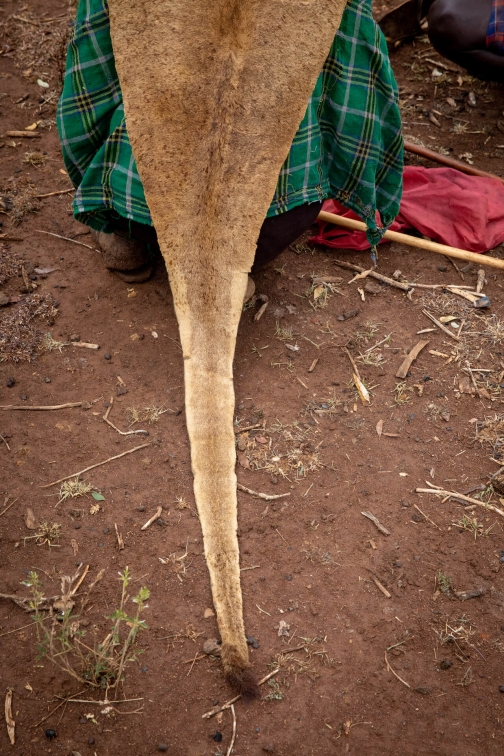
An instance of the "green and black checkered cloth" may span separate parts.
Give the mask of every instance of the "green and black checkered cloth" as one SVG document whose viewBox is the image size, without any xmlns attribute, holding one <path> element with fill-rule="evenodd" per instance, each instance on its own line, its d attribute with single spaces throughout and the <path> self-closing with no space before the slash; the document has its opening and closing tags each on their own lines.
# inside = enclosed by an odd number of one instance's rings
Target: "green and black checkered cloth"
<svg viewBox="0 0 504 756">
<path fill-rule="evenodd" d="M 378 241 L 375 219 L 378 210 L 385 227 L 398 215 L 402 188 L 403 146 L 396 85 L 383 36 L 372 17 L 371 0 L 349 0 L 338 32 L 280 174 L 268 216 L 276 215 L 302 204 L 328 198 L 338 199 L 368 223 L 370 241 Z M 80 0 L 74 29 L 68 50 L 63 92 L 59 103 L 57 120 L 66 168 L 77 189 L 74 204 L 74 217 L 98 230 L 111 230 L 113 218 L 117 216 L 152 225 L 150 215 L 128 137 L 121 92 L 111 42 L 107 0 Z"/>
</svg>

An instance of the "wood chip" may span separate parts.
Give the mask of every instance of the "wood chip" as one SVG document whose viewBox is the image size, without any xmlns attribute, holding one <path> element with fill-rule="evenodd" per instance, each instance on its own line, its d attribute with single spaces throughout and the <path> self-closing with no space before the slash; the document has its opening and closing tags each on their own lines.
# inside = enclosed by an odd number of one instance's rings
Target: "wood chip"
<svg viewBox="0 0 504 756">
<path fill-rule="evenodd" d="M 118 544 L 118 547 L 120 551 L 124 549 L 125 548 L 123 538 L 121 533 L 119 532 L 118 527 L 116 523 L 114 523 L 115 530 Z M 163 510 L 160 507 L 161 511 Z"/>
<path fill-rule="evenodd" d="M 412 364 L 416 359 L 420 353 L 429 343 L 429 341 L 419 341 L 403 361 L 399 369 L 396 374 L 396 378 L 404 379 L 406 376 Z"/>
<path fill-rule="evenodd" d="M 319 358 L 315 358 L 311 364 L 308 370 L 309 373 L 313 372 L 319 360 Z"/>
<path fill-rule="evenodd" d="M 381 419 L 377 422 L 376 426 L 376 430 L 378 437 L 381 437 L 383 429 L 384 422 L 383 419 Z"/>
<path fill-rule="evenodd" d="M 463 601 L 479 597 L 484 593 L 483 589 L 472 589 L 474 590 L 460 591 L 454 591 L 454 595 L 460 600 Z"/>
<path fill-rule="evenodd" d="M 381 533 L 387 536 L 390 535 L 390 531 L 380 523 L 377 517 L 373 513 L 369 512 L 362 511 L 361 514 L 367 518 L 371 520 Z"/>
<path fill-rule="evenodd" d="M 26 527 L 31 530 L 35 530 L 38 526 L 37 518 L 36 519 L 32 509 L 28 507 L 25 512 L 24 519 Z"/>
<path fill-rule="evenodd" d="M 12 715 L 12 698 L 13 692 L 12 688 L 8 688 L 6 693 L 5 704 L 5 717 L 7 728 L 7 730 L 11 745 L 15 745 L 15 722 Z"/>
</svg>

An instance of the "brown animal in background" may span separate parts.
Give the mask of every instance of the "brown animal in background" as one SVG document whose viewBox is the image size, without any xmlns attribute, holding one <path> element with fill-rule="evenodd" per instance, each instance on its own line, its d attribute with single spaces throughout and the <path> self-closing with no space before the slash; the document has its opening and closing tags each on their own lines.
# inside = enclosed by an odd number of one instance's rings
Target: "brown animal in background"
<svg viewBox="0 0 504 756">
<path fill-rule="evenodd" d="M 180 333 L 185 370 L 185 411 L 190 442 L 195 496 L 204 537 L 204 546 L 222 644 L 222 657 L 226 678 L 236 690 L 251 698 L 259 693 L 251 673 L 243 621 L 237 532 L 236 459 L 233 427 L 234 399 L 232 364 L 248 274 L 253 263 L 257 238 L 275 190 L 277 179 L 341 19 L 346 0 L 109 0 L 112 43 L 123 95 L 128 132 L 169 277 Z"/>
</svg>

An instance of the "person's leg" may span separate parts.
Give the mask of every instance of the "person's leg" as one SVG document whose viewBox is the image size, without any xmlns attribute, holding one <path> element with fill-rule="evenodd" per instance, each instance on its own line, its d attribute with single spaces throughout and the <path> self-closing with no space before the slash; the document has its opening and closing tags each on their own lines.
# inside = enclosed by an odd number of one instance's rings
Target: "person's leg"
<svg viewBox="0 0 504 756">
<path fill-rule="evenodd" d="M 258 240 L 254 264 L 252 269 L 253 273 L 270 261 L 274 259 L 314 223 L 323 205 L 323 201 L 319 201 L 301 205 L 278 215 L 266 218 L 262 225 Z"/>
<path fill-rule="evenodd" d="M 449 59 L 467 69 L 469 73 L 483 79 L 504 82 L 504 57 L 486 49 L 486 39 L 492 7 L 492 0 L 434 0 L 428 11 L 428 33 L 430 41 L 438 52 Z"/>
</svg>

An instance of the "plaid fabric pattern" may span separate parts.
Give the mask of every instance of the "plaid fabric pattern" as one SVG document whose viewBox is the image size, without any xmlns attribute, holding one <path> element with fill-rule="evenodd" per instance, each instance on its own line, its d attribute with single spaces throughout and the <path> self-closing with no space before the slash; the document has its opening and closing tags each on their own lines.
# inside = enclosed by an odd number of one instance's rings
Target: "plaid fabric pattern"
<svg viewBox="0 0 504 756">
<path fill-rule="evenodd" d="M 380 212 L 383 225 L 388 226 L 398 213 L 402 188 L 403 146 L 396 85 L 383 36 L 372 18 L 371 0 L 349 0 L 341 24 L 287 158 L 281 170 L 268 216 L 279 214 L 301 204 L 331 197 L 340 200 L 368 223 L 370 241 L 375 242 L 382 236 L 376 225 L 376 211 Z M 74 202 L 74 217 L 98 230 L 111 230 L 116 215 L 145 224 L 152 223 L 128 138 L 120 88 L 111 45 L 107 0 L 80 0 L 74 29 L 68 50 L 63 92 L 58 106 L 57 120 L 66 168 L 77 189 Z"/>
<path fill-rule="evenodd" d="M 486 40 L 486 45 L 489 50 L 498 54 L 504 55 L 504 0 L 493 0 L 492 7 Z"/>
</svg>

